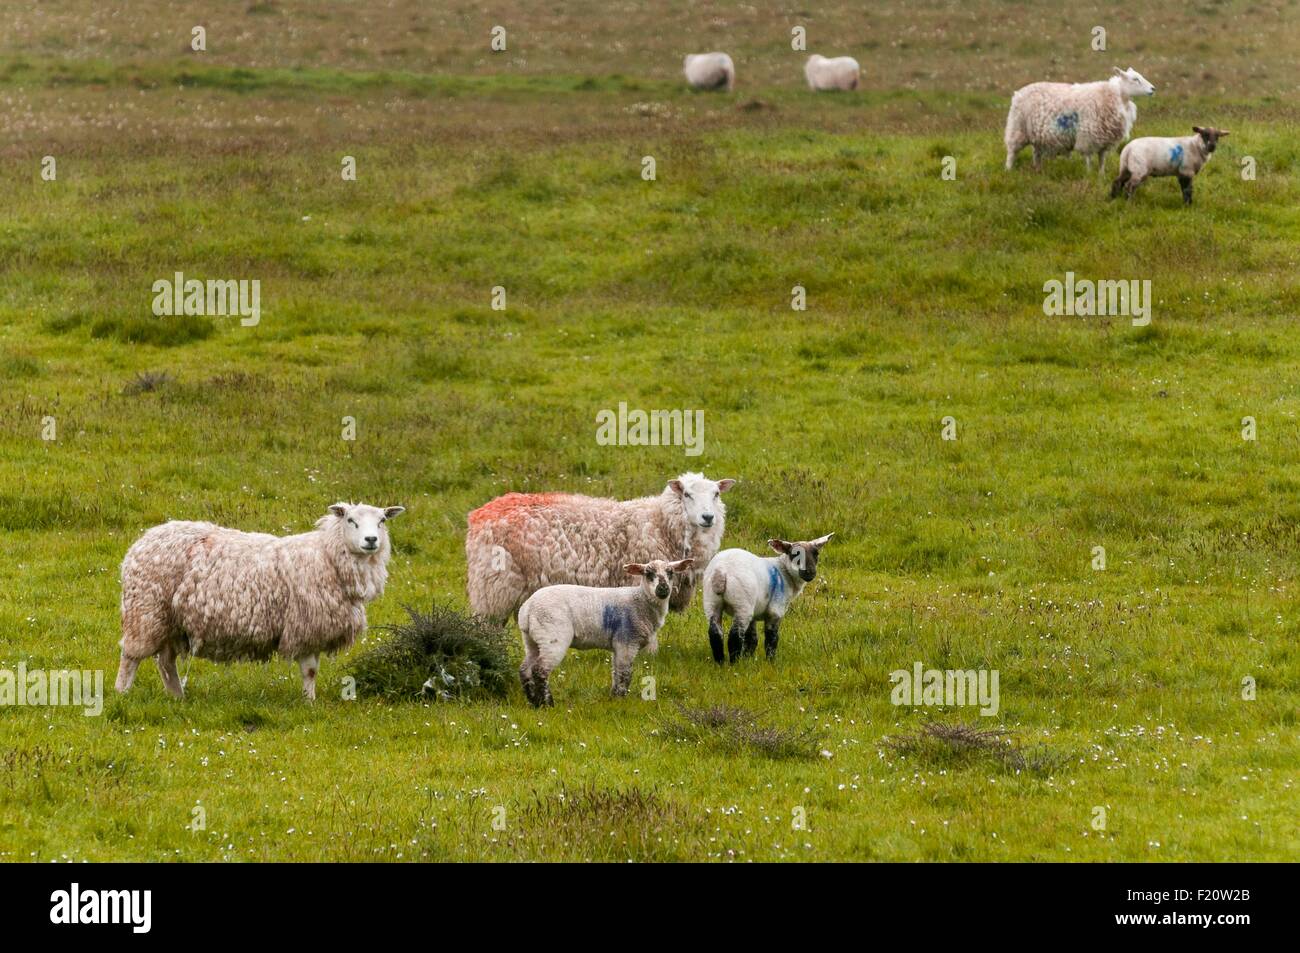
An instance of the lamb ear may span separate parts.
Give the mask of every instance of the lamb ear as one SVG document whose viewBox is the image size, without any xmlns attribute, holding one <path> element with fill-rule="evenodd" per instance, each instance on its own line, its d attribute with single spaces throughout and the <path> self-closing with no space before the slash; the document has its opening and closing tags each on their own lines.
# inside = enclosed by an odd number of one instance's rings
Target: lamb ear
<svg viewBox="0 0 1300 953">
<path fill-rule="evenodd" d="M 738 482 L 734 479 L 729 478 L 718 481 L 719 492 L 725 492 L 734 486 Z"/>
<path fill-rule="evenodd" d="M 809 545 L 813 548 L 819 550 L 832 539 L 835 534 L 832 532 L 809 542 Z"/>
<path fill-rule="evenodd" d="M 393 518 L 405 512 L 405 507 L 400 505 L 388 506 L 384 511 L 385 518 Z"/>
<path fill-rule="evenodd" d="M 779 539 L 768 539 L 768 545 L 775 551 L 782 554 L 788 553 L 791 544 L 789 542 Z"/>
<path fill-rule="evenodd" d="M 643 575 L 645 568 L 645 566 L 641 564 L 625 564 L 623 568 L 625 573 L 629 575 Z"/>
<path fill-rule="evenodd" d="M 694 561 L 693 557 L 688 557 L 670 565 L 669 568 L 675 572 L 684 572 L 692 568 Z"/>
<path fill-rule="evenodd" d="M 340 518 L 344 518 L 347 513 L 347 504 L 341 503 L 337 503 L 332 505 L 328 508 L 330 513 Z"/>
</svg>

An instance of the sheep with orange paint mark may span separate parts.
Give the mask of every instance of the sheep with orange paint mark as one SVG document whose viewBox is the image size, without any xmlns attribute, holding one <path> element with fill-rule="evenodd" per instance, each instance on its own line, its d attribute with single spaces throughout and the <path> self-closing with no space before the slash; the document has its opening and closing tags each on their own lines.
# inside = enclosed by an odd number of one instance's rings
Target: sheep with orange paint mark
<svg viewBox="0 0 1300 953">
<path fill-rule="evenodd" d="M 683 612 L 691 601 L 699 572 L 718 551 L 725 527 L 725 507 L 720 497 L 736 483 L 734 479 L 710 480 L 698 473 L 686 473 L 668 483 L 660 494 L 627 501 L 564 493 L 506 494 L 469 513 L 466 543 L 469 600 L 473 613 L 498 623 L 516 615 L 523 602 L 536 591 L 548 585 L 565 584 L 605 587 L 622 585 L 624 564 L 691 558 L 697 570 L 677 575 L 669 602 L 671 611 Z"/>
</svg>

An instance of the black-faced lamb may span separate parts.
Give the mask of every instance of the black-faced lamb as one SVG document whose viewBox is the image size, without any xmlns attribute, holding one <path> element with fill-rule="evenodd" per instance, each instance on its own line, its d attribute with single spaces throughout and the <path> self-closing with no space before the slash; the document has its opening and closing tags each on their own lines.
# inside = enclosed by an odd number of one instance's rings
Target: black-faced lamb
<svg viewBox="0 0 1300 953">
<path fill-rule="evenodd" d="M 1116 198 L 1122 193 L 1130 200 L 1135 191 L 1147 177 L 1177 176 L 1185 205 L 1192 204 L 1192 180 L 1210 159 L 1217 148 L 1218 140 L 1229 135 L 1228 131 L 1209 127 L 1193 126 L 1194 135 L 1182 137 L 1144 137 L 1131 141 L 1121 153 L 1119 175 L 1112 184 L 1111 197 Z"/>
<path fill-rule="evenodd" d="M 705 569 L 703 583 L 703 602 L 708 624 L 708 636 L 714 659 L 720 665 L 724 659 L 722 619 L 725 613 L 732 616 L 732 624 L 727 638 L 726 651 L 732 664 L 742 655 L 754 655 L 757 647 L 756 622 L 764 621 L 765 655 L 770 660 L 775 659 L 781 621 L 793 600 L 798 596 L 805 584 L 815 579 L 820 550 L 833 537 L 833 533 L 808 541 L 791 542 L 772 538 L 767 543 L 778 555 L 774 557 L 762 557 L 741 549 L 731 549 L 718 553 Z"/>
<path fill-rule="evenodd" d="M 670 563 L 663 560 L 623 565 L 622 573 L 639 577 L 638 585 L 613 588 L 555 585 L 540 589 L 523 603 L 518 618 L 525 654 L 519 676 L 526 696 L 533 706 L 553 705 L 549 684 L 550 673 L 560 664 L 569 648 L 610 650 L 613 654 L 611 696 L 620 697 L 627 695 L 634 660 L 640 651 L 657 652 L 657 635 L 666 618 L 674 577 L 690 570 L 693 561 L 689 558 Z"/>
</svg>

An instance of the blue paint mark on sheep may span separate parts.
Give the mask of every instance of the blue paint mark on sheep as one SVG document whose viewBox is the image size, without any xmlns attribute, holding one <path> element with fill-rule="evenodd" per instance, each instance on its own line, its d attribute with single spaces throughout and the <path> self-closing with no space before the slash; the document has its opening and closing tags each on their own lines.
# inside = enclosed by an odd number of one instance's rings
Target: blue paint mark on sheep
<svg viewBox="0 0 1300 953">
<path fill-rule="evenodd" d="M 1181 162 L 1184 152 L 1182 144 L 1176 144 L 1170 151 L 1169 159 L 1171 164 L 1176 168 L 1181 166 Z"/>
<path fill-rule="evenodd" d="M 603 607 L 602 620 L 602 628 L 615 640 L 628 641 L 634 639 L 634 630 L 631 612 L 628 607 L 608 604 Z"/>
<path fill-rule="evenodd" d="M 1056 119 L 1056 125 L 1059 130 L 1064 131 L 1073 131 L 1077 128 L 1079 116 L 1077 110 L 1072 112 L 1059 115 Z"/>
<path fill-rule="evenodd" d="M 785 590 L 786 586 L 784 577 L 777 565 L 771 564 L 769 567 L 769 596 L 770 600 L 779 602 L 784 600 Z"/>
</svg>

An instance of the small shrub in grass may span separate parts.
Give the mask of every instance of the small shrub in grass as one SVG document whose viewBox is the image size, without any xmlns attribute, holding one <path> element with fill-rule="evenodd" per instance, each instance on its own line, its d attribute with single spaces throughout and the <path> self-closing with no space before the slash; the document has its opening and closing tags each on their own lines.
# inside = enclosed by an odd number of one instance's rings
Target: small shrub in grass
<svg viewBox="0 0 1300 953">
<path fill-rule="evenodd" d="M 743 708 L 720 705 L 698 708 L 676 704 L 677 718 L 664 720 L 659 728 L 669 739 L 697 743 L 707 743 L 724 750 L 737 751 L 746 750 L 777 759 L 816 758 L 822 750 L 822 739 L 815 728 L 781 728 L 762 724 L 755 713 Z"/>
<path fill-rule="evenodd" d="M 172 382 L 173 378 L 166 372 L 145 371 L 138 374 L 123 387 L 123 395 L 132 396 L 159 390 Z"/>
<path fill-rule="evenodd" d="M 882 741 L 885 747 L 896 752 L 913 756 L 929 764 L 947 766 L 959 766 L 991 761 L 1016 774 L 1022 771 L 1038 774 L 1050 774 L 1065 763 L 1066 756 L 1040 745 L 1024 748 L 1017 746 L 1010 732 L 1002 728 L 980 729 L 970 725 L 932 722 L 914 732 L 887 737 Z"/>
<path fill-rule="evenodd" d="M 372 695 L 394 700 L 464 700 L 486 696 L 504 697 L 515 674 L 507 653 L 507 636 L 504 628 L 435 604 L 426 613 L 407 606 L 408 622 L 381 627 L 390 634 L 383 642 L 359 654 L 349 665 L 359 695 Z"/>
</svg>

